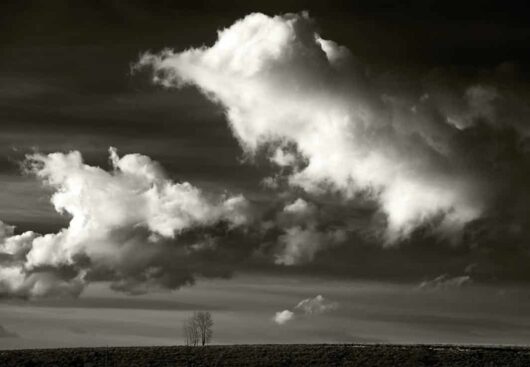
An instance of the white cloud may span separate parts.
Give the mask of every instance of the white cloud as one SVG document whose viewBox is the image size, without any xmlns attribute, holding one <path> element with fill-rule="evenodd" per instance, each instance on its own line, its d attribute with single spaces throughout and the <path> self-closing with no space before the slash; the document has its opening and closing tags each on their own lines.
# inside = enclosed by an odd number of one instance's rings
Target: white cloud
<svg viewBox="0 0 530 367">
<path fill-rule="evenodd" d="M 478 118 L 479 119 L 493 125 L 496 124 L 496 102 L 499 101 L 500 95 L 494 87 L 483 85 L 472 85 L 466 89 L 464 96 L 465 106 L 462 108 L 447 111 L 447 121 L 459 129 L 469 128 L 475 124 Z"/>
<path fill-rule="evenodd" d="M 312 204 L 300 198 L 297 199 L 297 200 L 292 203 L 285 206 L 283 210 L 286 214 L 287 213 L 300 216 L 308 216 L 313 215 L 316 210 L 315 206 Z"/>
<path fill-rule="evenodd" d="M 425 290 L 444 290 L 458 288 L 468 285 L 472 282 L 472 278 L 468 275 L 457 276 L 451 277 L 446 274 L 443 274 L 433 279 L 424 281 L 419 284 L 418 289 Z"/>
<path fill-rule="evenodd" d="M 37 235 L 33 232 L 29 231 L 18 235 L 14 235 L 15 227 L 6 224 L 0 221 L 0 253 L 2 253 L 10 256 L 14 259 L 17 259 L 23 256 L 31 247 L 32 242 Z"/>
<path fill-rule="evenodd" d="M 378 202 L 387 219 L 386 240 L 390 243 L 409 235 L 413 229 L 435 218 L 441 218 L 440 229 L 450 234 L 482 214 L 485 205 L 479 194 L 480 187 L 470 174 L 456 165 L 439 147 L 446 146 L 435 133 L 453 128 L 448 122 L 442 129 L 426 114 L 418 113 L 415 108 L 400 109 L 397 114 L 395 100 L 377 94 L 347 49 L 331 41 L 323 40 L 316 32 L 314 24 L 306 13 L 271 17 L 255 12 L 236 22 L 230 27 L 219 32 L 217 42 L 211 47 L 192 48 L 181 52 L 166 50 L 158 55 L 144 54 L 137 67 L 151 66 L 154 71 L 154 82 L 170 87 L 195 85 L 209 98 L 224 107 L 233 132 L 246 152 L 253 155 L 263 144 L 291 143 L 308 163 L 301 169 L 292 155 L 276 149 L 269 159 L 282 167 L 289 165 L 294 168 L 287 181 L 312 193 L 338 190 L 349 198 L 368 193 Z"/>
<path fill-rule="evenodd" d="M 108 258 L 120 244 L 108 240 L 112 232 L 122 228 L 146 228 L 150 233 L 167 238 L 173 238 L 184 230 L 198 226 L 208 226 L 224 219 L 236 225 L 242 224 L 245 219 L 246 200 L 242 197 L 233 197 L 210 200 L 200 190 L 187 182 L 175 183 L 167 179 L 159 165 L 148 157 L 137 154 L 126 155 L 120 159 L 115 150 L 110 149 L 111 159 L 114 171 L 109 172 L 97 167 L 92 167 L 84 164 L 79 152 L 72 152 L 67 154 L 57 153 L 46 155 L 34 155 L 29 157 L 29 162 L 34 173 L 56 190 L 51 200 L 58 212 L 71 214 L 72 218 L 69 228 L 57 234 L 45 236 L 34 241 L 34 246 L 28 254 L 28 266 L 47 265 L 56 265 L 70 262 L 75 254 L 82 252 L 93 258 Z"/>
<path fill-rule="evenodd" d="M 316 315 L 328 312 L 334 310 L 338 309 L 338 303 L 334 302 L 327 301 L 322 295 L 318 295 L 313 298 L 308 298 L 301 301 L 296 305 L 295 309 L 301 310 L 307 315 Z"/>
<path fill-rule="evenodd" d="M 341 243 L 346 240 L 346 232 L 342 229 L 332 228 L 324 229 L 318 228 L 319 218 L 319 211 L 315 204 L 309 202 L 301 198 L 297 198 L 294 202 L 286 205 L 281 212 L 277 214 L 276 223 L 283 232 L 278 238 L 278 250 L 275 256 L 275 263 L 281 265 L 296 265 L 308 263 L 314 259 L 318 252 L 324 249 Z"/>
<path fill-rule="evenodd" d="M 296 163 L 297 159 L 297 158 L 294 154 L 290 152 L 286 152 L 285 150 L 281 148 L 277 148 L 274 154 L 270 157 L 270 161 L 278 165 L 279 166 L 290 166 Z"/>
<path fill-rule="evenodd" d="M 293 308 L 293 311 L 287 310 L 280 311 L 276 313 L 273 319 L 276 323 L 282 325 L 292 320 L 297 317 L 309 317 L 318 315 L 336 310 L 339 306 L 338 302 L 333 302 L 325 299 L 322 295 L 318 295 L 313 298 L 308 298 L 301 301 Z"/>
<path fill-rule="evenodd" d="M 28 272 L 22 263 L 13 265 L 4 265 L 0 266 L 0 296 L 14 296 L 18 297 L 45 296 L 76 296 L 80 294 L 84 286 L 81 274 L 73 278 L 65 279 L 55 273 L 51 270 Z"/>
<path fill-rule="evenodd" d="M 331 245 L 341 243 L 345 238 L 345 233 L 341 230 L 331 230 L 323 232 L 317 230 L 313 227 L 305 228 L 299 226 L 295 226 L 286 229 L 284 234 L 279 237 L 279 243 L 283 249 L 276 255 L 275 263 L 283 265 L 293 265 L 311 262 L 314 258 L 317 252 Z"/>
<path fill-rule="evenodd" d="M 41 235 L 30 232 L 15 236 L 13 226 L 0 225 L 0 253 L 9 257 L 8 263 L 0 265 L 0 293 L 18 295 L 42 295 L 58 293 L 79 293 L 82 289 L 87 272 L 112 272 L 117 283 L 133 285 L 140 283 L 167 283 L 162 286 L 174 287 L 190 281 L 191 274 L 185 265 L 186 254 L 193 249 L 177 242 L 179 235 L 195 228 L 208 228 L 223 221 L 233 228 L 245 224 L 249 217 L 248 202 L 241 196 L 226 196 L 216 197 L 207 194 L 187 182 L 175 183 L 168 178 L 158 163 L 141 154 L 129 154 L 120 158 L 115 149 L 110 148 L 110 159 L 113 168 L 110 172 L 84 163 L 79 152 L 28 155 L 26 168 L 55 190 L 51 201 L 57 211 L 71 216 L 69 226 L 56 233 Z M 181 274 L 168 274 L 177 271 Z"/>
<path fill-rule="evenodd" d="M 273 321 L 280 325 L 282 325 L 286 323 L 294 318 L 294 313 L 288 310 L 284 310 L 276 313 L 273 319 Z"/>
</svg>

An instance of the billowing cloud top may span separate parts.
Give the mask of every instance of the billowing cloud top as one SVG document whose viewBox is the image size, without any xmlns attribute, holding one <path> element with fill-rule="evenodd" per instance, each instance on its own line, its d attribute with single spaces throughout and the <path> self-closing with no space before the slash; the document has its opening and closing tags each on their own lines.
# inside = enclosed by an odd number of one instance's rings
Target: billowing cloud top
<svg viewBox="0 0 530 367">
<path fill-rule="evenodd" d="M 228 224 L 228 229 L 240 226 L 249 218 L 247 200 L 241 196 L 212 197 L 186 182 L 176 183 L 170 180 L 159 165 L 148 157 L 137 154 L 129 154 L 120 158 L 115 149 L 110 148 L 110 159 L 113 168 L 111 172 L 85 164 L 79 152 L 28 155 L 26 167 L 55 190 L 51 200 L 57 211 L 72 216 L 69 226 L 57 233 L 42 235 L 29 232 L 14 236 L 13 228 L 2 223 L 0 227 L 0 251 L 6 264 L 1 267 L 0 293 L 20 295 L 41 295 L 55 292 L 60 288 L 69 293 L 79 292 L 90 277 L 109 277 L 117 282 L 116 287 L 131 291 L 139 285 L 148 283 L 173 288 L 192 280 L 187 261 L 191 261 L 187 254 L 203 247 L 201 242 L 212 242 L 212 237 L 208 235 L 208 229 L 221 222 Z M 179 243 L 176 239 L 179 235 L 201 227 L 203 234 L 192 237 L 192 243 Z"/>
<path fill-rule="evenodd" d="M 322 39 L 316 32 L 314 21 L 305 13 L 270 17 L 258 13 L 247 16 L 219 33 L 217 42 L 212 46 L 177 52 L 167 50 L 158 55 L 145 54 L 136 67 L 151 66 L 155 71 L 154 81 L 168 87 L 193 84 L 214 101 L 224 106 L 233 131 L 245 150 L 253 155 L 264 144 L 275 144 L 270 160 L 281 166 L 290 166 L 294 168 L 288 178 L 291 185 L 302 187 L 307 191 L 338 190 L 348 198 L 367 196 L 377 201 L 387 220 L 386 238 L 388 242 L 405 237 L 416 227 L 437 217 L 441 228 L 447 232 L 459 229 L 466 223 L 480 216 L 485 206 L 479 182 L 453 159 L 447 138 L 459 128 L 446 121 L 435 121 L 419 108 L 403 109 L 399 102 L 376 93 L 349 51 L 332 41 Z M 303 167 L 287 148 L 289 144 L 294 144 L 298 153 L 307 161 Z M 490 101 L 470 91 L 470 99 L 477 97 L 486 104 Z"/>
</svg>

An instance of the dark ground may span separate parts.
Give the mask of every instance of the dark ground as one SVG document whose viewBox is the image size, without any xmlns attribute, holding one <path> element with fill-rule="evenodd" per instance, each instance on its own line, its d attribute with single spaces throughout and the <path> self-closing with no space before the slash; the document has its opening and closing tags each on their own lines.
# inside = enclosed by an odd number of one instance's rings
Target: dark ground
<svg viewBox="0 0 530 367">
<path fill-rule="evenodd" d="M 114 366 L 132 367 L 137 366 L 275 366 L 449 366 L 530 366 L 530 348 L 508 347 L 427 346 L 423 345 L 409 346 L 387 345 L 331 345 L 247 345 L 192 347 L 128 347 L 52 349 L 0 351 L 0 367 L 51 366 L 81 366 L 85 367 Z"/>
</svg>

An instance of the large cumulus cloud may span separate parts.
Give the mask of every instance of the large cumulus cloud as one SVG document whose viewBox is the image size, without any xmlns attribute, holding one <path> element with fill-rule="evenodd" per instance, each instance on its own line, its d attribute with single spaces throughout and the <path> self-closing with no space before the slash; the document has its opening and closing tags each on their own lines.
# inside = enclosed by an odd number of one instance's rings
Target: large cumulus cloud
<svg viewBox="0 0 530 367">
<path fill-rule="evenodd" d="M 263 179 L 264 185 L 274 190 L 286 189 L 292 193 L 274 220 L 278 230 L 276 264 L 290 265 L 312 262 L 319 251 L 355 241 L 390 244 L 427 242 L 431 245 L 444 241 L 451 246 L 456 243 L 465 244 L 461 250 L 445 247 L 447 253 L 467 252 L 473 261 L 477 258 L 486 265 L 478 267 L 499 274 L 508 272 L 520 274 L 525 270 L 510 271 L 507 246 L 527 260 L 528 226 L 529 180 L 528 93 L 501 67 L 491 72 L 476 73 L 476 77 L 456 76 L 450 72 L 434 70 L 421 77 L 370 72 L 348 49 L 320 36 L 314 21 L 306 13 L 271 16 L 255 13 L 218 32 L 218 39 L 213 45 L 179 51 L 167 49 L 157 54 L 145 53 L 134 69 L 148 68 L 152 73 L 154 82 L 169 88 L 195 86 L 208 98 L 223 107 L 234 135 L 247 155 L 252 158 L 264 153 L 277 168 L 276 173 Z M 321 203 L 316 214 L 295 200 L 299 191 Z M 332 212 L 333 206 L 340 209 L 333 215 L 324 215 L 322 211 Z M 296 218 L 295 208 L 306 213 Z"/>
<path fill-rule="evenodd" d="M 439 227 L 446 233 L 454 232 L 470 221 L 479 217 L 485 208 L 481 183 L 462 166 L 454 163 L 443 139 L 459 128 L 443 122 L 423 121 L 422 111 L 411 106 L 403 109 L 395 99 L 377 93 L 350 52 L 344 47 L 320 37 L 311 18 L 304 13 L 270 17 L 262 14 L 250 14 L 219 33 L 217 42 L 212 46 L 177 52 L 166 50 L 159 54 L 145 54 L 138 63 L 139 67 L 148 65 L 154 69 L 154 81 L 168 87 L 194 84 L 214 101 L 224 106 L 232 129 L 245 151 L 254 154 L 265 144 L 275 144 L 277 148 L 270 158 L 280 166 L 296 166 L 297 160 L 285 149 L 293 143 L 298 153 L 307 160 L 306 164 L 293 170 L 287 179 L 290 184 L 314 193 L 331 190 L 340 192 L 350 200 L 362 195 L 375 199 L 386 218 L 385 238 L 388 242 L 407 237 L 414 228 L 438 217 Z M 486 95 L 471 91 L 472 107 L 476 108 L 492 99 Z M 433 136 L 438 131 L 444 133 Z"/>
<path fill-rule="evenodd" d="M 129 154 L 120 158 L 115 149 L 110 148 L 111 171 L 85 164 L 79 152 L 29 155 L 25 163 L 26 170 L 37 176 L 54 190 L 51 201 L 57 211 L 71 216 L 69 226 L 56 233 L 42 235 L 31 232 L 15 235 L 13 227 L 0 222 L 0 294 L 24 296 L 47 295 L 56 293 L 79 294 L 89 280 L 112 280 L 114 288 L 130 292 L 138 292 L 150 287 L 176 288 L 183 284 L 192 282 L 194 274 L 206 274 L 214 270 L 201 264 L 205 261 L 201 255 L 215 250 L 217 238 L 242 226 L 250 219 L 249 204 L 243 196 L 209 195 L 187 182 L 176 183 L 169 179 L 158 163 L 141 154 Z"/>
</svg>

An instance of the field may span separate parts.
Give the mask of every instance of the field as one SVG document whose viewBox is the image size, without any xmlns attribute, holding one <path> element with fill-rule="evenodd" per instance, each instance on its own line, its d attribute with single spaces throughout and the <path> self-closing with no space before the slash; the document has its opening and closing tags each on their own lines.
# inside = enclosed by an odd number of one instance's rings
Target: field
<svg viewBox="0 0 530 367">
<path fill-rule="evenodd" d="M 388 345 L 247 345 L 192 347 L 144 347 L 49 349 L 0 351 L 0 367 L 71 366 L 89 367 L 110 366 L 121 366 L 125 367 L 144 366 L 246 366 L 250 365 L 263 366 L 435 366 L 530 366 L 530 349 L 511 347 L 426 346 L 422 345 L 410 346 Z"/>
</svg>

